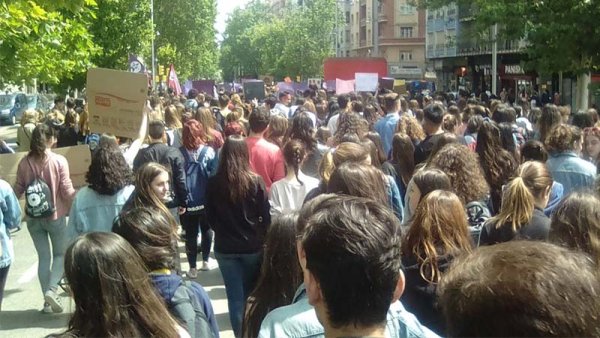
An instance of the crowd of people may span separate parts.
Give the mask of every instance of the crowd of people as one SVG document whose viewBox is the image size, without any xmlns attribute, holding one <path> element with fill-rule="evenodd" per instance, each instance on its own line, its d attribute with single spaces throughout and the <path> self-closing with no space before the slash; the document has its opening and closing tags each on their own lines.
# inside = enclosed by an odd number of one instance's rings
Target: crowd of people
<svg viewBox="0 0 600 338">
<path fill-rule="evenodd" d="M 0 245 L 0 305 L 13 254 L 9 233 L 21 227 L 22 212 L 39 258 L 38 273 L 45 313 L 63 312 L 60 287 L 67 289 L 76 306 L 66 330 L 55 337 L 142 336 L 177 337 L 219 337 L 219 330 L 209 296 L 196 280 L 200 271 L 208 270 L 212 250 L 224 281 L 231 326 L 236 337 L 319 337 L 556 336 L 575 337 L 600 335 L 600 188 L 596 183 L 600 152 L 600 124 L 595 110 L 571 114 L 569 108 L 548 104 L 540 109 L 489 100 L 443 95 L 408 98 L 393 92 L 335 94 L 312 88 L 297 96 L 283 91 L 262 101 L 243 100 L 239 93 L 211 96 L 192 90 L 185 96 L 149 97 L 136 140 L 89 133 L 86 106 L 76 112 L 71 99 L 63 109 L 59 98 L 53 111 L 42 119 L 33 112 L 25 113 L 18 132 L 19 150 L 29 152 L 19 164 L 15 186 L 0 180 Z M 89 143 L 92 154 L 85 187 L 74 187 L 69 174 L 69 163 L 53 147 Z M 182 272 L 177 241 L 183 240 L 189 269 Z M 18 203 L 25 196 L 25 211 Z"/>
</svg>

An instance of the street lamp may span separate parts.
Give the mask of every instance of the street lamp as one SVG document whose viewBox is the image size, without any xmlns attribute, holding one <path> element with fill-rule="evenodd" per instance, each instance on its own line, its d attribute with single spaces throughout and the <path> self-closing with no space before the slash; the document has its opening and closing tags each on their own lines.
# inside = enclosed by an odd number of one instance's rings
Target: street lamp
<svg viewBox="0 0 600 338">
<path fill-rule="evenodd" d="M 353 4 L 353 0 L 336 0 L 335 5 L 336 6 L 335 11 L 335 45 L 336 57 L 338 57 L 342 56 L 340 52 L 340 41 L 339 37 L 340 33 L 339 24 L 339 18 L 338 16 L 339 12 L 339 8 L 338 4 L 347 5 L 351 5 Z M 345 12 L 345 7 L 344 9 L 344 14 Z"/>
<path fill-rule="evenodd" d="M 156 89 L 156 68 L 155 47 L 155 38 L 156 36 L 154 24 L 154 0 L 150 0 L 151 8 L 151 15 L 152 37 L 151 41 L 152 65 L 152 90 Z"/>
</svg>

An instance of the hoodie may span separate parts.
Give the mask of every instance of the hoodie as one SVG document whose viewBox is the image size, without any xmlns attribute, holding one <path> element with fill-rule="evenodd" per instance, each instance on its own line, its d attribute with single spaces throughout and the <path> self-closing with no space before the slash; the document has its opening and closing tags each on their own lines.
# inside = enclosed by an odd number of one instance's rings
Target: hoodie
<svg viewBox="0 0 600 338">
<path fill-rule="evenodd" d="M 157 274 L 151 273 L 150 275 L 151 279 L 159 294 L 162 297 L 166 305 L 170 303 L 178 287 L 184 283 L 183 278 L 176 274 Z M 212 331 L 215 337 L 219 338 L 219 329 L 212 306 L 211 301 L 208 295 L 201 285 L 195 282 L 189 282 L 188 286 L 191 288 L 207 318 Z"/>
</svg>

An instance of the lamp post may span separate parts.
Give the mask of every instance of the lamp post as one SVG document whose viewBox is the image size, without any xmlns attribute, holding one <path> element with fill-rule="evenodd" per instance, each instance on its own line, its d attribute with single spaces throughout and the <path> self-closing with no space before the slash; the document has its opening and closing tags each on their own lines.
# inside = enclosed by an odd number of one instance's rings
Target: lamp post
<svg viewBox="0 0 600 338">
<path fill-rule="evenodd" d="M 152 90 L 156 89 L 156 67 L 155 46 L 155 36 L 156 38 L 154 23 L 154 1 L 152 0 L 150 1 L 151 7 L 150 12 L 151 16 L 152 36 L 151 42 L 152 72 Z"/>
</svg>

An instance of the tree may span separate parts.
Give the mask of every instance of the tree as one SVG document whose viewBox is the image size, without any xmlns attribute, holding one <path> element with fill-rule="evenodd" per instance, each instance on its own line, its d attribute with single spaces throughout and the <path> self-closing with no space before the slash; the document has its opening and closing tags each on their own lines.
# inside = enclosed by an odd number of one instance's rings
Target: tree
<svg viewBox="0 0 600 338">
<path fill-rule="evenodd" d="M 478 31 L 483 32 L 495 24 L 499 24 L 499 37 L 510 39 L 526 39 L 525 52 L 528 56 L 527 66 L 534 68 L 538 71 L 544 73 L 566 72 L 576 74 L 578 78 L 578 93 L 577 107 L 581 109 L 587 108 L 589 91 L 590 72 L 599 69 L 600 63 L 600 39 L 596 38 L 600 35 L 600 28 L 597 24 L 597 19 L 600 15 L 600 7 L 597 0 L 498 0 L 494 1 L 484 0 L 419 0 L 422 6 L 434 9 L 454 2 L 458 4 L 459 8 L 471 8 Z"/>
<path fill-rule="evenodd" d="M 268 5 L 261 1 L 253 1 L 244 9 L 237 9 L 229 18 L 221 47 L 221 66 L 226 80 L 233 80 L 234 76 L 238 75 L 255 77 L 259 75 L 272 75 L 277 78 L 303 76 L 301 77 L 321 76 L 323 60 L 334 53 L 333 45 L 335 21 L 337 6 L 336 0 L 314 0 L 303 2 L 302 6 L 289 5 L 280 17 L 272 15 Z"/>
<path fill-rule="evenodd" d="M 212 0 L 154 0 L 155 22 L 157 34 L 155 45 L 158 51 L 164 51 L 158 54 L 158 63 L 163 64 L 174 63 L 180 79 L 214 78 L 218 73 L 218 51 L 215 39 L 216 32 L 214 28 L 216 17 L 216 2 Z"/>
<path fill-rule="evenodd" d="M 220 64 L 223 74 L 224 79 L 231 82 L 237 76 L 241 75 L 255 78 L 259 76 L 261 71 L 260 49 L 253 43 L 255 28 L 262 22 L 270 22 L 275 19 L 270 10 L 269 6 L 264 1 L 252 1 L 244 9 L 236 8 L 231 14 L 228 19 L 221 44 L 221 55 Z"/>
<path fill-rule="evenodd" d="M 98 9 L 95 11 L 96 17 L 89 29 L 90 33 L 94 36 L 93 40 L 100 49 L 100 52 L 93 57 L 93 63 L 99 67 L 117 69 L 128 69 L 128 54 L 150 55 L 151 51 L 150 49 L 152 34 L 152 28 L 150 20 L 150 4 L 149 0 L 98 0 Z"/>
<path fill-rule="evenodd" d="M 20 83 L 24 81 L 30 85 L 35 77 L 41 82 L 53 84 L 57 83 L 64 78 L 70 78 L 74 75 L 87 69 L 91 64 L 91 59 L 98 51 L 86 27 L 94 18 L 93 10 L 96 5 L 95 0 L 81 0 L 69 1 L 65 0 L 49 1 L 1 0 L 0 5 L 0 82 L 7 83 Z"/>
</svg>

